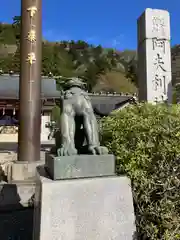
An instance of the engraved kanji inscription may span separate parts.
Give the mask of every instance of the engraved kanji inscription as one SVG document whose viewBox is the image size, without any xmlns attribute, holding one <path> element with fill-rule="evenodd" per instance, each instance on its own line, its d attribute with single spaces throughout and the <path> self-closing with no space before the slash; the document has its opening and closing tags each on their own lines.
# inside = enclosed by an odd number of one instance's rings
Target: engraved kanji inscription
<svg viewBox="0 0 180 240">
<path fill-rule="evenodd" d="M 156 68 L 156 70 L 162 69 L 161 70 L 165 72 L 166 72 L 165 68 L 164 67 L 164 62 L 162 57 L 158 52 L 154 60 L 154 64 Z"/>
<path fill-rule="evenodd" d="M 30 42 L 34 43 L 36 40 L 36 31 L 32 29 L 32 30 L 29 31 L 27 38 Z"/>
<path fill-rule="evenodd" d="M 163 17 L 159 16 L 153 16 L 152 19 L 152 32 L 156 32 L 164 34 L 165 32 L 165 22 Z"/>
<path fill-rule="evenodd" d="M 36 57 L 34 52 L 32 52 L 28 54 L 28 56 L 27 60 L 30 64 L 31 65 L 36 61 Z"/>
<path fill-rule="evenodd" d="M 30 17 L 33 18 L 37 11 L 37 7 L 33 6 L 29 8 L 26 10 L 30 13 Z"/>
<path fill-rule="evenodd" d="M 163 51 L 164 55 L 165 53 L 165 40 L 163 39 L 153 38 L 152 41 L 153 46 L 153 50 L 159 49 Z"/>
<path fill-rule="evenodd" d="M 163 94 L 166 94 L 167 93 L 166 86 L 166 76 L 162 75 L 160 75 L 156 74 L 153 80 L 153 88 L 156 92 L 158 89 L 162 89 Z"/>
</svg>

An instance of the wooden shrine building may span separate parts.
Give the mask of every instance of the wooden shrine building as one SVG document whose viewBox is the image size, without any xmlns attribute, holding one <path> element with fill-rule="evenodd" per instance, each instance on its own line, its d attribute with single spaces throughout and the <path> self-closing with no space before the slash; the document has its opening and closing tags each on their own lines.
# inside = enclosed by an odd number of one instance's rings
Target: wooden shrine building
<svg viewBox="0 0 180 240">
<path fill-rule="evenodd" d="M 3 137 L 6 142 L 4 134 L 12 134 L 17 135 L 18 127 L 19 102 L 19 75 L 7 74 L 2 74 L 0 77 L 0 137 L 0 141 L 3 141 Z M 60 98 L 60 92 L 56 88 L 56 81 L 52 78 L 46 77 L 42 77 L 41 98 L 42 107 L 41 112 L 42 112 L 41 123 L 41 141 L 48 141 L 49 130 L 45 125 L 51 121 L 51 116 L 52 110 Z M 109 115 L 113 110 L 121 108 L 130 103 L 136 101 L 132 95 L 122 94 L 94 93 L 90 93 L 90 95 L 93 107 L 95 113 L 98 118 Z M 15 136 L 13 141 L 17 141 L 17 136 Z"/>
</svg>

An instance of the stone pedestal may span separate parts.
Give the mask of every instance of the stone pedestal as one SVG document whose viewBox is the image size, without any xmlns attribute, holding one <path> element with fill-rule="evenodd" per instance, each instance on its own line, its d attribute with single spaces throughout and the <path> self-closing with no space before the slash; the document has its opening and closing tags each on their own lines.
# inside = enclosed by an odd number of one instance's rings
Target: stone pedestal
<svg viewBox="0 0 180 240">
<path fill-rule="evenodd" d="M 37 167 L 37 180 L 35 198 L 34 227 L 33 240 L 85 240 L 135 240 L 135 221 L 130 180 L 126 177 L 109 176 L 93 177 L 86 177 L 77 179 L 52 180 L 45 169 L 44 167 Z"/>
<path fill-rule="evenodd" d="M 84 155 L 66 156 L 60 157 L 54 156 L 54 155 L 47 152 L 45 156 L 45 167 L 50 176 L 53 180 L 67 179 L 78 178 L 90 177 L 107 176 L 111 176 L 115 175 L 115 158 L 114 156 L 109 154 L 107 155 Z"/>
<path fill-rule="evenodd" d="M 28 162 L 22 161 L 17 161 L 13 164 L 12 164 L 11 168 L 11 172 L 8 177 L 9 178 L 8 181 L 9 183 L 23 181 L 35 181 L 36 173 L 36 167 L 44 164 L 44 160 L 40 160 L 42 161 Z"/>
<path fill-rule="evenodd" d="M 8 183 L 21 182 L 28 182 L 32 181 L 35 182 L 36 176 L 36 167 L 42 165 L 44 165 L 45 161 L 45 151 L 41 151 L 40 154 L 40 159 L 37 161 L 32 162 L 24 161 L 19 161 L 17 160 L 12 163 L 14 164 L 11 164 L 8 170 L 7 176 L 8 180 Z M 49 147 L 47 143 L 45 143 L 43 147 L 45 148 L 46 146 Z"/>
</svg>

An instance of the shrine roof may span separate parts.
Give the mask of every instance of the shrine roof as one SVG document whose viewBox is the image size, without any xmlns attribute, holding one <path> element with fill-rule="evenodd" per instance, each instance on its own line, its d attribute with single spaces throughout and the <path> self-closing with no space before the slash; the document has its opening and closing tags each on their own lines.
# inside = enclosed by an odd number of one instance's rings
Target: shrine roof
<svg viewBox="0 0 180 240">
<path fill-rule="evenodd" d="M 0 75 L 0 99 L 18 99 L 19 97 L 19 75 L 15 75 L 3 74 L 4 75 Z M 60 93 L 56 88 L 56 82 L 54 79 L 46 77 L 42 77 L 41 98 L 55 98 L 60 97 Z"/>
<path fill-rule="evenodd" d="M 107 116 L 112 112 L 117 109 L 119 109 L 130 103 L 135 102 L 135 100 L 133 96 L 131 95 L 124 95 L 116 94 L 118 95 L 110 94 L 102 95 L 104 94 L 97 95 L 93 94 L 89 94 L 94 111 L 97 115 L 102 116 Z"/>
<path fill-rule="evenodd" d="M 105 93 L 89 93 L 89 96 L 91 100 L 95 113 L 100 116 L 104 116 L 108 115 L 114 110 L 121 108 L 127 104 L 128 104 L 135 101 L 135 99 L 133 95 L 127 94 Z M 13 99 L 18 99 L 19 97 L 19 75 L 14 75 L 2 74 L 4 75 L 0 75 L 0 99 L 6 100 Z M 60 99 L 60 93 L 56 88 L 56 82 L 53 78 L 43 77 L 42 76 L 42 81 L 41 98 L 44 99 Z"/>
</svg>

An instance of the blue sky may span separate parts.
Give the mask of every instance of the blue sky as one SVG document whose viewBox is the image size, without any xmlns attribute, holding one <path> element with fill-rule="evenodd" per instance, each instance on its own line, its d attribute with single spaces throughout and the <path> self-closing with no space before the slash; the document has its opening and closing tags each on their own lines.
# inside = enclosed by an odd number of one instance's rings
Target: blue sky
<svg viewBox="0 0 180 240">
<path fill-rule="evenodd" d="M 127 0 L 123 1 L 119 0 L 42 0 L 43 4 L 43 35 L 45 39 L 54 41 L 63 40 L 84 40 L 93 44 L 100 44 L 106 47 L 114 47 L 121 50 L 126 49 L 136 49 L 137 41 L 137 29 L 136 20 L 146 8 L 151 8 L 164 9 L 169 11 L 171 15 L 171 29 L 172 45 L 176 44 L 180 44 L 180 0 Z M 1 0 L 0 15 L 0 22 L 6 22 L 11 23 L 13 16 L 20 14 L 20 0 Z"/>
</svg>

